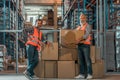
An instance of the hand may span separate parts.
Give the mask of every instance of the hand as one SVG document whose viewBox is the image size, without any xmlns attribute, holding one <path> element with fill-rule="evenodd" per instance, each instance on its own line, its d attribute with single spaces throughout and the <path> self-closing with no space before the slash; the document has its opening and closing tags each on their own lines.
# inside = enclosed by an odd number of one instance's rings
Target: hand
<svg viewBox="0 0 120 80">
<path fill-rule="evenodd" d="M 81 40 L 77 39 L 75 44 L 77 44 L 81 42 L 79 41 Z"/>
<path fill-rule="evenodd" d="M 48 46 L 52 45 L 52 43 L 48 41 L 47 40 L 46 45 L 48 45 Z"/>
<path fill-rule="evenodd" d="M 76 44 L 80 43 L 83 39 L 82 37 L 76 40 Z"/>
<path fill-rule="evenodd" d="M 39 43 L 42 48 L 45 44 L 43 42 L 39 42 Z"/>
</svg>

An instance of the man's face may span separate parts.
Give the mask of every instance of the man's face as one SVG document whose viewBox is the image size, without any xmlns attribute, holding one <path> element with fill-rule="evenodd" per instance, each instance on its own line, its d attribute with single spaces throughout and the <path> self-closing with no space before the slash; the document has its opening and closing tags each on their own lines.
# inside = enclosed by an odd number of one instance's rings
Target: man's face
<svg viewBox="0 0 120 80">
<path fill-rule="evenodd" d="M 42 21 L 37 21 L 37 26 L 40 27 L 42 26 Z"/>
<path fill-rule="evenodd" d="M 86 20 L 80 20 L 80 24 L 85 24 L 86 22 Z"/>
</svg>

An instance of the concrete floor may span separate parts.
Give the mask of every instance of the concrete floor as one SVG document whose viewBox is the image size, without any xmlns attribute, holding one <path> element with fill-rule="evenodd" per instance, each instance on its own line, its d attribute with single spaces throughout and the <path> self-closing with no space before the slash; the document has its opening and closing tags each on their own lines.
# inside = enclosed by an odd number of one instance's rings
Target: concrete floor
<svg viewBox="0 0 120 80">
<path fill-rule="evenodd" d="M 4 74 L 0 75 L 0 80 L 31 80 L 27 78 L 26 79 L 25 75 L 21 74 L 5 74 L 3 75 Z M 120 80 L 120 75 L 106 75 L 104 78 L 100 79 L 91 79 L 94 80 Z M 48 78 L 50 79 L 46 78 L 44 79 L 42 78 L 40 79 L 38 80 L 79 80 L 81 79 L 58 79 Z M 33 80 L 37 80 L 39 79 L 31 79 Z M 87 79 L 83 79 L 81 80 L 86 80 Z"/>
<path fill-rule="evenodd" d="M 14 75 L 10 74 L 12 75 L 0 75 L 0 80 L 30 80 L 28 79 L 23 75 Z"/>
</svg>

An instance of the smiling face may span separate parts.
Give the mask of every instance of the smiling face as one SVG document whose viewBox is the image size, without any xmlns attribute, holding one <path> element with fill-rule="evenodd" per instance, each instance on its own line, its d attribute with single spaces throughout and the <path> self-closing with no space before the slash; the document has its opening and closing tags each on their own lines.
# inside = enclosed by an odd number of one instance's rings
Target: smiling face
<svg viewBox="0 0 120 80">
<path fill-rule="evenodd" d="M 81 24 L 85 24 L 86 22 L 86 20 L 82 20 L 81 18 L 80 23 Z"/>
<path fill-rule="evenodd" d="M 87 16 L 82 13 L 80 16 L 80 23 L 81 25 L 85 24 L 87 19 L 86 17 Z"/>
<path fill-rule="evenodd" d="M 37 27 L 42 27 L 42 20 L 37 20 Z"/>
</svg>

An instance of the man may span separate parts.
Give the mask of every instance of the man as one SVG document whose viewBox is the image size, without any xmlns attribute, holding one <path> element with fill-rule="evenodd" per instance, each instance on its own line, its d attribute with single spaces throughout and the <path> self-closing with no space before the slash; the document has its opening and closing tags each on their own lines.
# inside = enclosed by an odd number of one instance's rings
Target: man
<svg viewBox="0 0 120 80">
<path fill-rule="evenodd" d="M 75 44 L 78 44 L 78 52 L 80 64 L 80 74 L 74 78 L 85 78 L 86 74 L 87 72 L 87 78 L 86 76 L 87 79 L 91 79 L 92 77 L 92 65 L 90 55 L 90 51 L 91 37 L 91 29 L 90 25 L 86 22 L 87 19 L 85 15 L 83 14 L 81 14 L 80 17 L 80 22 L 81 26 L 78 26 L 77 30 L 83 30 L 85 34 L 83 35 L 85 36 L 83 36 L 75 42 L 77 43 Z"/>
<path fill-rule="evenodd" d="M 28 29 L 26 34 L 28 35 L 28 36 L 26 44 L 26 49 L 28 61 L 28 65 L 27 69 L 24 73 L 28 76 L 30 76 L 32 78 L 37 78 L 35 75 L 33 69 L 34 71 L 34 69 L 37 65 L 39 60 L 38 51 L 42 50 L 41 49 L 41 46 L 45 43 L 41 42 L 43 41 L 42 31 L 41 33 L 40 29 L 42 25 L 42 21 L 43 20 L 39 19 L 36 21 L 37 25 L 36 27 L 33 27 L 33 29 L 29 30 Z"/>
</svg>

